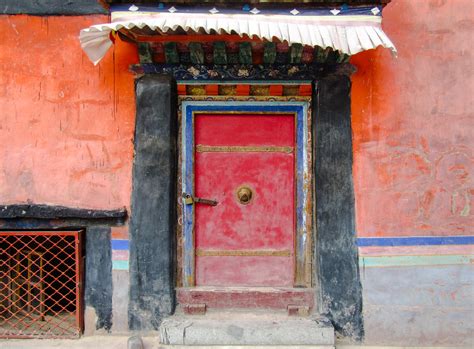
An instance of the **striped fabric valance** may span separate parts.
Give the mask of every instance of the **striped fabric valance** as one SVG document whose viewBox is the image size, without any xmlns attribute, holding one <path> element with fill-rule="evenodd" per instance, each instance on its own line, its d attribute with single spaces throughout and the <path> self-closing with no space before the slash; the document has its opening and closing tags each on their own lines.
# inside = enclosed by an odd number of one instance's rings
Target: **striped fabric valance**
<svg viewBox="0 0 474 349">
<path fill-rule="evenodd" d="M 385 47 L 396 53 L 396 48 L 381 28 L 381 7 L 365 8 L 348 8 L 344 6 L 331 9 L 261 9 L 245 6 L 241 9 L 222 9 L 218 8 L 167 6 L 162 4 L 155 6 L 114 6 L 111 10 L 111 23 L 97 24 L 80 31 L 81 46 L 95 65 L 100 61 L 112 44 L 111 34 L 118 31 L 139 31 L 155 35 L 175 34 L 181 32 L 189 34 L 231 34 L 271 41 L 287 41 L 290 45 L 296 43 L 324 48 L 330 47 L 345 54 L 351 55 L 380 46 Z"/>
</svg>

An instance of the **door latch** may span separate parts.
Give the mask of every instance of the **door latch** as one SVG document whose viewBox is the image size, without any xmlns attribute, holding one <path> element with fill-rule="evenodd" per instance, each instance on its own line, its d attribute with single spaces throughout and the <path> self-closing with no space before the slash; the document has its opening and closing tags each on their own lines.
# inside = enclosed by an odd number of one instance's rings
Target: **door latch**
<svg viewBox="0 0 474 349">
<path fill-rule="evenodd" d="M 207 199 L 196 197 L 191 196 L 190 194 L 184 193 L 183 194 L 184 203 L 187 205 L 191 205 L 195 203 L 199 203 L 212 206 L 215 206 L 219 203 L 215 200 Z"/>
</svg>

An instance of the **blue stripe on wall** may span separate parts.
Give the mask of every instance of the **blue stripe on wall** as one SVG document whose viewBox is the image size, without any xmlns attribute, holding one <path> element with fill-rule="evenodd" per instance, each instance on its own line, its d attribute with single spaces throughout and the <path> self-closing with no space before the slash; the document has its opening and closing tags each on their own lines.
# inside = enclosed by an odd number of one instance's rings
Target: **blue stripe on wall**
<svg viewBox="0 0 474 349">
<path fill-rule="evenodd" d="M 474 244 L 474 236 L 450 236 L 448 237 L 399 237 L 357 238 L 357 244 L 359 247 L 378 246 L 415 246 L 438 245 L 467 245 Z M 129 240 L 120 240 L 114 239 L 112 242 L 112 250 L 129 250 Z"/>
<path fill-rule="evenodd" d="M 432 236 L 428 237 L 388 237 L 366 238 L 357 238 L 357 244 L 359 247 L 374 246 L 412 246 L 435 245 L 465 245 L 474 244 L 474 236 L 457 236 L 435 237 Z"/>
<path fill-rule="evenodd" d="M 129 250 L 129 241 L 127 240 L 117 240 L 113 239 L 112 241 L 111 239 L 112 249 L 113 250 Z"/>
</svg>

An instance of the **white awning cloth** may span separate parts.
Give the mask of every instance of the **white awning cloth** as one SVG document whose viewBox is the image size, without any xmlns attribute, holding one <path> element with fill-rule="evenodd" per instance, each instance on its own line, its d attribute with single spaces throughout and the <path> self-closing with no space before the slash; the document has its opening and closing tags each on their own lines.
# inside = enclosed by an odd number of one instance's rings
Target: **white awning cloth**
<svg viewBox="0 0 474 349">
<path fill-rule="evenodd" d="M 119 9 L 111 13 L 112 23 L 94 25 L 80 31 L 79 37 L 82 48 L 93 63 L 97 64 L 104 56 L 113 43 L 111 39 L 111 33 L 121 30 L 147 29 L 161 33 L 171 33 L 181 29 L 187 32 L 214 34 L 236 34 L 240 36 L 246 35 L 271 41 L 275 39 L 288 42 L 290 45 L 296 43 L 324 48 L 330 47 L 345 54 L 351 55 L 380 46 L 390 49 L 396 55 L 395 46 L 381 28 L 382 19 L 380 10 L 376 8 L 369 9 L 325 10 L 263 10 L 255 9 L 248 11 L 208 9 L 184 9 L 180 8 L 142 9 L 133 5 L 125 9 Z"/>
</svg>

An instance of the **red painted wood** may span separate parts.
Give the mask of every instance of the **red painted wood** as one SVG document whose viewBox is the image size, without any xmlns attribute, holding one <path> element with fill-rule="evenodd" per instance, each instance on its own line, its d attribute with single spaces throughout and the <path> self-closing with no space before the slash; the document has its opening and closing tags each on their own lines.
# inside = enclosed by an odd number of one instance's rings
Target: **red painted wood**
<svg viewBox="0 0 474 349">
<path fill-rule="evenodd" d="M 289 305 L 288 308 L 288 315 L 291 316 L 308 316 L 310 313 L 310 308 L 307 306 L 303 306 Z"/>
<path fill-rule="evenodd" d="M 204 304 L 185 304 L 183 307 L 184 313 L 187 315 L 204 315 L 206 312 L 206 305 Z"/>
<path fill-rule="evenodd" d="M 270 85 L 269 90 L 269 94 L 272 96 L 282 96 L 283 94 L 283 85 Z"/>
<path fill-rule="evenodd" d="M 236 95 L 239 96 L 248 96 L 250 93 L 250 85 L 244 85 L 238 84 L 236 88 Z"/>
<path fill-rule="evenodd" d="M 182 84 L 177 84 L 177 89 L 178 95 L 185 95 L 187 94 L 186 87 L 188 85 Z"/>
<path fill-rule="evenodd" d="M 217 95 L 219 94 L 218 89 L 219 85 L 215 84 L 207 84 L 205 87 L 206 94 L 209 95 Z"/>
<path fill-rule="evenodd" d="M 269 256 L 207 256 L 203 257 L 196 257 L 196 281 L 197 285 L 227 286 L 231 285 L 246 286 L 282 286 L 291 287 L 293 284 L 293 257 Z"/>
<path fill-rule="evenodd" d="M 304 85 L 300 85 L 299 90 L 299 95 L 302 96 L 311 96 L 312 94 L 312 85 L 308 85 L 302 84 Z"/>
<path fill-rule="evenodd" d="M 264 145 L 287 146 L 293 146 L 295 142 L 294 119 L 293 115 L 270 116 L 256 115 L 227 115 L 205 114 L 199 114 L 195 119 L 195 143 L 206 145 Z"/>
<path fill-rule="evenodd" d="M 220 203 L 216 206 L 210 206 L 197 204 L 195 211 L 197 223 L 195 227 L 196 237 L 196 248 L 217 249 L 270 249 L 287 250 L 293 248 L 294 213 L 294 159 L 293 154 L 271 153 L 197 153 L 195 166 L 196 182 L 196 195 L 200 197 L 214 199 Z M 252 202 L 243 206 L 237 199 L 237 189 L 243 184 L 251 188 L 253 192 Z"/>
<path fill-rule="evenodd" d="M 288 309 L 288 306 L 296 306 L 314 308 L 314 289 L 304 288 L 249 288 L 245 289 L 241 288 L 205 287 L 197 287 L 195 288 L 177 288 L 177 299 L 180 304 L 206 304 L 206 308 L 228 308 L 232 306 L 236 308 L 252 308 L 275 309 Z"/>
<path fill-rule="evenodd" d="M 231 286 L 291 286 L 294 278 L 294 230 L 295 225 L 294 196 L 294 168 L 295 164 L 294 153 L 268 152 L 206 152 L 195 154 L 195 192 L 198 197 L 218 200 L 218 206 L 211 206 L 196 204 L 195 213 L 195 248 L 201 250 L 224 251 L 289 251 L 291 256 L 204 256 L 196 258 L 196 285 Z M 263 145 L 294 146 L 294 116 L 234 115 L 228 116 L 198 115 L 195 121 L 196 131 L 196 143 L 203 145 Z M 242 185 L 248 186 L 254 192 L 250 204 L 244 205 L 238 201 L 237 190 Z"/>
</svg>

